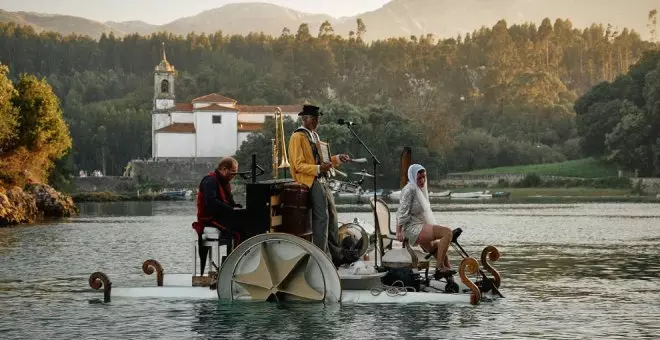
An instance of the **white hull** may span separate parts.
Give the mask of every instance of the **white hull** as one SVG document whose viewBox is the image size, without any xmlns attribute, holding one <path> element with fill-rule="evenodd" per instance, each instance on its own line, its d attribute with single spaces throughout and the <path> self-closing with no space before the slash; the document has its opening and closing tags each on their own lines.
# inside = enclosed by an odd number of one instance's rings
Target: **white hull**
<svg viewBox="0 0 660 340">
<path fill-rule="evenodd" d="M 479 192 L 457 193 L 451 193 L 450 198 L 453 199 L 492 199 L 492 195 L 489 191 L 485 191 L 483 192 Z"/>
<path fill-rule="evenodd" d="M 414 303 L 437 304 L 470 304 L 470 295 L 466 294 L 450 294 L 419 292 L 408 292 L 404 295 L 388 295 L 385 291 L 378 295 L 374 295 L 368 290 L 343 290 L 340 303 L 345 304 L 396 304 L 400 303 L 405 304 Z M 140 287 L 136 288 L 112 288 L 112 298 L 135 298 L 168 299 L 203 300 L 218 300 L 218 296 L 216 290 L 212 290 L 207 287 Z"/>
<path fill-rule="evenodd" d="M 112 298 L 148 298 L 157 299 L 218 300 L 218 295 L 217 290 L 206 287 L 193 287 L 190 274 L 170 274 L 163 277 L 163 287 L 156 287 L 112 288 Z M 340 302 L 343 304 L 395 304 L 402 303 L 406 304 L 413 303 L 438 304 L 470 304 L 470 295 L 463 293 L 453 294 L 422 292 L 410 292 L 400 295 L 389 295 L 384 291 L 377 295 L 372 294 L 371 290 L 343 290 Z M 460 284 L 462 290 L 465 286 Z"/>
</svg>

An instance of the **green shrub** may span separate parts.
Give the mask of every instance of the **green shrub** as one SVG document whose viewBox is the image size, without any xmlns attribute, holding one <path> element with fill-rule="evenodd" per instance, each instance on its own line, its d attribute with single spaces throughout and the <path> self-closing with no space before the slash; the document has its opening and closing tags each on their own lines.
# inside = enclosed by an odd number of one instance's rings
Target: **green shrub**
<svg viewBox="0 0 660 340">
<path fill-rule="evenodd" d="M 521 181 L 517 182 L 515 186 L 518 187 L 537 187 L 541 185 L 542 181 L 539 175 L 535 173 L 530 173 L 525 176 Z"/>
</svg>

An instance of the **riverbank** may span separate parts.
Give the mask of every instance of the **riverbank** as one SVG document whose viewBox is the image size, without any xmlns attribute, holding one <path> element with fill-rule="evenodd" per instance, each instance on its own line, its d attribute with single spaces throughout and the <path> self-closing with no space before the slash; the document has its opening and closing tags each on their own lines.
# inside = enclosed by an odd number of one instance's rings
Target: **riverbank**
<svg viewBox="0 0 660 340">
<path fill-rule="evenodd" d="M 162 201 L 191 200 L 184 198 L 175 196 L 160 194 L 124 194 L 109 192 L 96 192 L 80 193 L 70 194 L 75 203 L 90 202 L 112 202 L 127 201 L 125 202 L 134 201 Z"/>
<path fill-rule="evenodd" d="M 489 199 L 454 199 L 444 198 L 432 199 L 433 207 L 440 207 L 444 205 L 461 204 L 557 204 L 584 203 L 660 203 L 660 198 L 655 195 L 635 195 L 628 189 L 569 188 L 498 188 L 490 191 L 502 191 L 511 193 L 508 197 L 501 197 Z M 150 194 L 143 194 L 139 196 L 135 194 L 120 194 L 108 192 L 101 192 L 97 193 L 86 193 L 72 194 L 72 198 L 75 203 L 90 202 L 119 202 L 142 201 L 194 201 L 194 197 L 186 199 L 166 195 Z M 334 198 L 339 211 L 370 211 L 369 201 L 346 198 Z M 398 201 L 385 197 L 384 199 L 394 210 L 398 205 Z M 483 188 L 463 188 L 455 192 L 464 192 L 484 190 Z M 235 196 L 238 201 L 245 201 L 244 193 L 240 192 Z"/>
<path fill-rule="evenodd" d="M 78 214 L 78 209 L 70 196 L 58 192 L 53 188 L 44 184 L 33 184 L 28 184 L 23 188 L 18 187 L 6 188 L 0 188 L 0 227 L 21 224 L 27 224 L 36 222 L 51 218 L 69 217 Z"/>
</svg>

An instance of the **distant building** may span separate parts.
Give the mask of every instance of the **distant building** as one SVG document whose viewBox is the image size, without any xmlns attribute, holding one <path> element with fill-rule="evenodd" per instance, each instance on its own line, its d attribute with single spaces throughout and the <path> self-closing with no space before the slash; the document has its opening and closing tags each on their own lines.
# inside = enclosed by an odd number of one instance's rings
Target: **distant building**
<svg viewBox="0 0 660 340">
<path fill-rule="evenodd" d="M 236 100 L 214 93 L 206 95 L 193 99 L 191 103 L 176 103 L 175 90 L 175 67 L 168 62 L 163 47 L 162 60 L 155 68 L 154 77 L 154 96 L 152 120 L 152 158 L 189 158 L 222 157 L 235 154 L 249 133 L 261 130 L 266 117 L 273 116 L 276 108 L 280 107 L 284 115 L 296 119 L 298 112 L 302 110 L 302 105 L 239 105 Z"/>
</svg>

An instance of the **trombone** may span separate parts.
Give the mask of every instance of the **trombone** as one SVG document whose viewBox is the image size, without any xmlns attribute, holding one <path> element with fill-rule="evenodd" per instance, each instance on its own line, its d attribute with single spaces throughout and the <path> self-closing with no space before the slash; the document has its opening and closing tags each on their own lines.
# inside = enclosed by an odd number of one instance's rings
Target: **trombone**
<svg viewBox="0 0 660 340">
<path fill-rule="evenodd" d="M 275 118 L 275 138 L 271 139 L 272 149 L 272 158 L 273 174 L 273 178 L 279 178 L 279 169 L 289 168 L 290 166 L 288 159 L 285 141 L 284 128 L 283 123 L 284 117 L 280 107 L 277 107 L 274 114 Z"/>
</svg>

